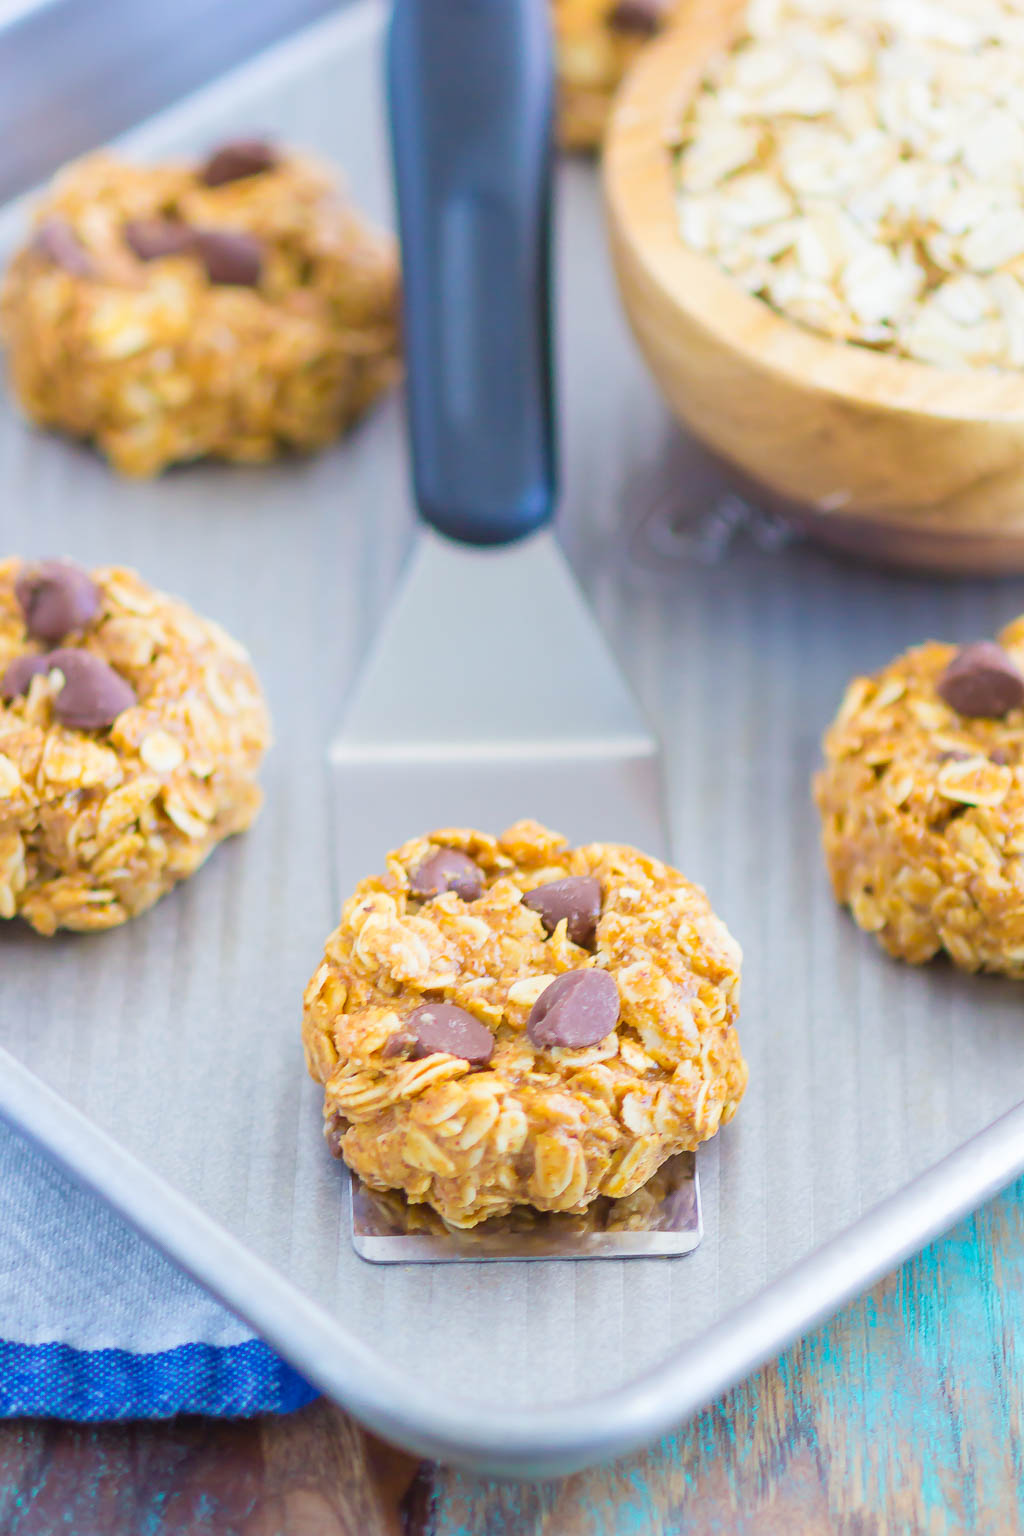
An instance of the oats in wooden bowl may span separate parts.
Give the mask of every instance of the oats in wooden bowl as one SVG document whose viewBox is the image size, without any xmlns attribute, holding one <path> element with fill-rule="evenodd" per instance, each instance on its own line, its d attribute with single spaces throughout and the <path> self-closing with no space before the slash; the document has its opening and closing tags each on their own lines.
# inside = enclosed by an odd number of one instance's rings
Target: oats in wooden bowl
<svg viewBox="0 0 1024 1536">
<path fill-rule="evenodd" d="M 679 415 L 759 488 L 765 499 L 834 543 L 899 561 L 962 570 L 1024 569 L 1024 107 L 1024 9 L 1007 0 L 698 0 L 637 64 L 614 111 L 607 144 L 606 182 L 615 257 L 627 310 L 653 369 Z"/>
</svg>

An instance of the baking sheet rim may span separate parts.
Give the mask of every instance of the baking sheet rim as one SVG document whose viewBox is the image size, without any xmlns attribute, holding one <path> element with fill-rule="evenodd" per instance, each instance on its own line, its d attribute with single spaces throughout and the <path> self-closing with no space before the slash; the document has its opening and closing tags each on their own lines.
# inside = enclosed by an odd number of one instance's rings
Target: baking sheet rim
<svg viewBox="0 0 1024 1536">
<path fill-rule="evenodd" d="M 1011 1110 L 804 1258 L 758 1293 L 642 1376 L 598 1396 L 532 1409 L 489 1411 L 474 1401 L 439 1400 L 376 1356 L 315 1303 L 0 1048 L 0 1115 L 76 1180 L 104 1198 L 146 1238 L 237 1313 L 312 1382 L 379 1434 L 418 1454 L 502 1476 L 536 1478 L 560 1475 L 643 1446 L 683 1422 L 1024 1172 L 1024 1103 Z"/>
</svg>

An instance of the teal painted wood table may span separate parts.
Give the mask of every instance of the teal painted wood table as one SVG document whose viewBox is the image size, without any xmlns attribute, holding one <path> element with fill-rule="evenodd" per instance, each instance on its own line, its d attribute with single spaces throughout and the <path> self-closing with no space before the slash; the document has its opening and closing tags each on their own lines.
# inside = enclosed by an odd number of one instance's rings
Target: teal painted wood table
<svg viewBox="0 0 1024 1536">
<path fill-rule="evenodd" d="M 928 1536 L 1013 1536 L 1024 1528 L 1024 1180 L 670 1438 L 640 1454 L 559 1482 L 539 1485 L 499 1484 L 416 1462 L 365 1435 L 340 1411 L 321 1401 L 287 1419 L 227 1425 L 199 1419 L 92 1429 L 24 1422 L 0 1426 L 0 1536 L 421 1536 Z"/>
</svg>

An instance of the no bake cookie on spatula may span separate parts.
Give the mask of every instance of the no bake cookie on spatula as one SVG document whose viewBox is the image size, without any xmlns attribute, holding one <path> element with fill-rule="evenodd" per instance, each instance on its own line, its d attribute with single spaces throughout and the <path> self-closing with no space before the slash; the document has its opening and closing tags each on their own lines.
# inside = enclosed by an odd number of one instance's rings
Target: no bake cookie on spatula
<svg viewBox="0 0 1024 1536">
<path fill-rule="evenodd" d="M 959 967 L 1024 977 L 1024 617 L 1004 628 L 997 643 L 984 641 L 961 648 L 932 641 L 904 653 L 875 676 L 854 678 L 824 742 L 826 764 L 815 780 L 815 796 L 822 817 L 824 852 L 836 897 L 891 955 L 919 964 L 944 951 Z"/>
<path fill-rule="evenodd" d="M 269 739 L 269 720 L 260 687 L 245 651 L 215 623 L 201 618 L 181 602 L 152 589 L 132 571 L 111 567 L 88 571 L 66 561 L 27 562 L 0 560 L 0 918 L 22 917 L 40 932 L 107 929 L 148 908 L 176 883 L 194 873 L 220 840 L 249 826 L 262 803 L 256 775 Z"/>
<path fill-rule="evenodd" d="M 735 1027 L 739 1001 L 740 950 L 701 892 L 674 870 L 630 847 L 599 843 L 577 848 L 536 823 L 523 821 L 496 838 L 471 830 L 442 830 L 408 843 L 388 857 L 386 873 L 364 880 L 348 901 L 305 996 L 304 1035 L 309 1071 L 325 1086 L 325 1113 L 330 1144 L 368 1185 L 430 1205 L 453 1227 L 467 1227 L 520 1206 L 579 1213 L 600 1195 L 625 1197 L 642 1186 L 666 1159 L 711 1137 L 735 1112 L 747 1078 Z"/>
<path fill-rule="evenodd" d="M 340 435 L 398 375 L 398 267 L 391 237 L 372 229 L 339 193 L 334 177 L 312 159 L 260 139 L 226 143 L 201 162 L 138 166 L 101 153 L 75 163 L 58 176 L 36 215 L 34 230 L 6 273 L 0 310 L 14 394 L 33 421 L 94 442 L 120 472 L 137 476 L 153 475 L 172 463 L 210 457 L 249 462 L 269 459 L 281 451 L 317 449 Z"/>
</svg>

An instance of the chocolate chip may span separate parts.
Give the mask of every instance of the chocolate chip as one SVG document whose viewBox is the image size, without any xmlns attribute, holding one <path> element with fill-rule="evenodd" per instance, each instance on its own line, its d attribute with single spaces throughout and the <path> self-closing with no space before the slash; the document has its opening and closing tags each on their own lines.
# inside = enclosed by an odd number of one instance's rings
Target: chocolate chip
<svg viewBox="0 0 1024 1536">
<path fill-rule="evenodd" d="M 48 672 L 50 663 L 48 656 L 33 655 L 19 656 L 9 663 L 0 680 L 0 698 L 9 700 L 27 693 L 33 677 Z"/>
<path fill-rule="evenodd" d="M 466 854 L 453 849 L 441 848 L 429 855 L 410 875 L 410 890 L 414 895 L 427 899 L 451 890 L 468 902 L 477 899 L 482 893 L 484 886 L 483 872 Z"/>
<path fill-rule="evenodd" d="M 562 919 L 567 919 L 567 933 L 570 940 L 581 947 L 592 948 L 595 941 L 597 923 L 601 913 L 602 890 L 598 881 L 591 877 L 567 877 L 535 887 L 523 897 L 523 904 L 540 915 L 546 934 L 552 934 Z"/>
<path fill-rule="evenodd" d="M 339 1159 L 343 1156 L 342 1143 L 351 1123 L 338 1112 L 334 1112 L 325 1124 L 324 1133 L 329 1150 L 334 1157 Z"/>
<path fill-rule="evenodd" d="M 194 231 L 186 224 L 180 221 L 156 218 L 129 220 L 124 227 L 125 240 L 137 257 L 144 261 L 149 261 L 190 252 L 195 248 L 196 240 Z"/>
<path fill-rule="evenodd" d="M 560 975 L 544 991 L 533 1005 L 527 1023 L 527 1033 L 532 1043 L 539 1048 L 558 1047 L 583 1048 L 600 1042 L 615 1028 L 619 1015 L 619 998 L 617 986 L 609 972 L 599 969 L 580 969 Z"/>
<path fill-rule="evenodd" d="M 64 648 L 52 652 L 47 659 L 49 669 L 59 669 L 64 678 L 64 684 L 54 702 L 54 715 L 63 725 L 82 730 L 106 729 L 123 711 L 136 704 L 136 696 L 130 685 L 101 658 L 80 649 Z"/>
<path fill-rule="evenodd" d="M 195 241 L 210 280 L 214 284 L 252 287 L 258 285 L 262 271 L 264 249 L 261 241 L 245 232 L 216 229 L 199 229 L 194 232 Z"/>
<path fill-rule="evenodd" d="M 59 641 L 71 632 L 84 628 L 96 617 L 101 605 L 101 595 L 99 589 L 85 570 L 68 562 L 51 560 L 24 567 L 15 582 L 15 595 L 23 613 L 26 627 L 31 637 L 50 642 Z"/>
<path fill-rule="evenodd" d="M 669 0 L 618 0 L 609 13 L 608 24 L 613 31 L 641 36 L 652 36 L 660 30 L 668 10 Z"/>
<path fill-rule="evenodd" d="M 473 1016 L 457 1006 L 445 1003 L 428 1003 L 414 1010 L 406 1019 L 406 1026 L 416 1036 L 412 1051 L 413 1060 L 440 1053 L 448 1054 L 465 1060 L 471 1065 L 485 1066 L 491 1060 L 495 1043 L 491 1032 Z"/>
<path fill-rule="evenodd" d="M 94 264 L 69 223 L 63 217 L 53 216 L 43 221 L 35 231 L 32 244 L 35 250 L 74 275 L 85 277 L 93 276 Z"/>
<path fill-rule="evenodd" d="M 1024 677 L 1006 652 L 994 642 L 984 641 L 963 647 L 952 660 L 938 681 L 937 689 L 941 697 L 954 709 L 965 716 L 999 718 L 1024 703 Z"/>
<path fill-rule="evenodd" d="M 384 1045 L 381 1056 L 385 1059 L 392 1059 L 397 1056 L 405 1054 L 415 1042 L 416 1037 L 410 1030 L 403 1028 L 391 1033 Z"/>
<path fill-rule="evenodd" d="M 278 156 L 272 145 L 262 140 L 252 138 L 233 141 L 223 145 L 213 152 L 199 172 L 199 179 L 206 185 L 212 187 L 267 171 L 278 163 Z"/>
</svg>

